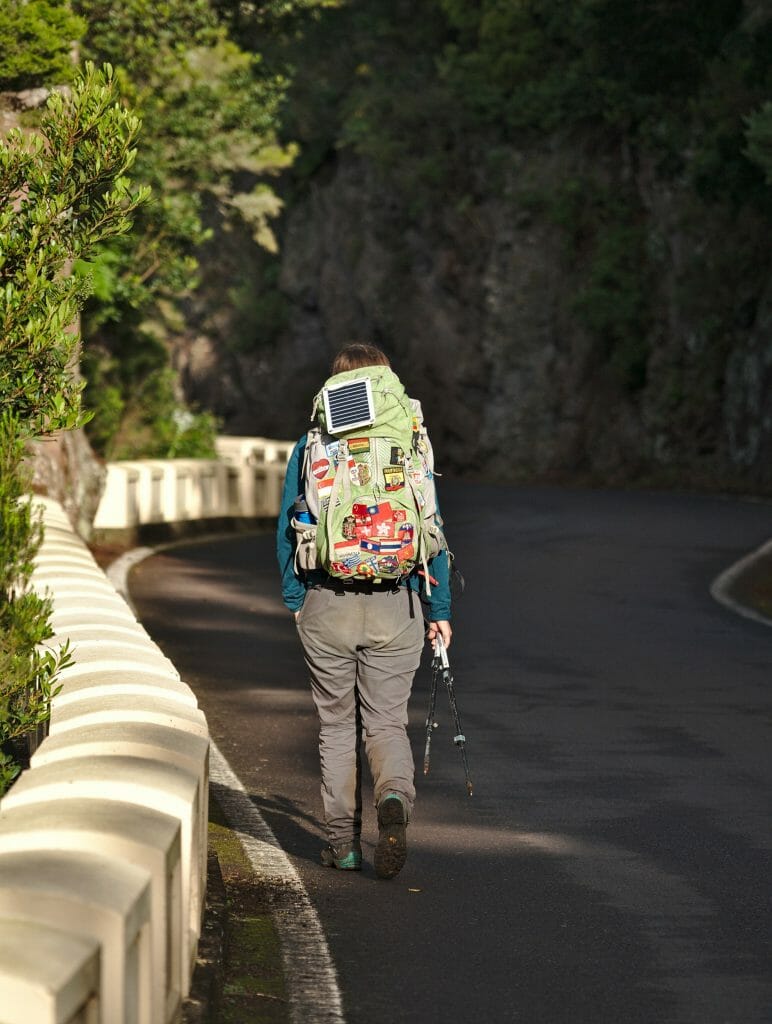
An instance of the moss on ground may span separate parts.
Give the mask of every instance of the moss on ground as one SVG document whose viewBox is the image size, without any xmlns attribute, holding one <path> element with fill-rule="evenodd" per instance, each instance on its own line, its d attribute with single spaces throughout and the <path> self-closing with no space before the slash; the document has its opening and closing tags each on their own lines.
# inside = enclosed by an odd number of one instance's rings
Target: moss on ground
<svg viewBox="0 0 772 1024">
<path fill-rule="evenodd" d="M 238 837 L 228 826 L 221 809 L 214 799 L 210 799 L 209 844 L 218 857 L 227 895 L 228 913 L 227 948 L 222 997 L 215 1018 L 210 1024 L 288 1024 L 289 1011 L 279 938 L 272 919 L 267 891 L 260 879 L 256 877 Z"/>
</svg>

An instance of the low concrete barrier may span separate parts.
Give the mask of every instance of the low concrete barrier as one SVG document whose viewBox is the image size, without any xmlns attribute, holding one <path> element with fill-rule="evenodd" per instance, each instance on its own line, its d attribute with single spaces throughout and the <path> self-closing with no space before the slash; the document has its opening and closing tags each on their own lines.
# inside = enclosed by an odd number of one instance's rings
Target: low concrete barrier
<svg viewBox="0 0 772 1024">
<path fill-rule="evenodd" d="M 206 880 L 209 739 L 206 721 L 191 690 L 136 619 L 126 601 L 118 595 L 55 501 L 36 497 L 43 510 L 46 536 L 36 560 L 33 585 L 53 598 L 54 649 L 70 640 L 74 664 L 61 672 L 62 691 L 53 699 L 50 732 L 31 757 L 31 763 L 0 802 L 0 1022 L 6 1024 L 172 1024 L 180 1019 L 181 1000 L 188 994 L 200 931 Z M 121 516 L 180 513 L 180 504 L 163 504 L 170 493 L 183 494 L 186 514 L 207 514 L 227 476 L 224 465 L 207 475 L 188 462 L 184 473 L 153 465 L 148 498 L 139 486 L 142 467 L 118 475 L 137 484 Z"/>
<path fill-rule="evenodd" d="M 61 705 L 54 701 L 49 729 L 51 736 L 86 725 L 108 724 L 112 722 L 138 722 L 153 723 L 204 737 L 208 735 L 207 723 L 201 711 L 189 707 L 182 701 L 151 694 L 138 693 L 90 697 L 84 693 L 85 699 Z M 159 684 L 159 693 L 164 691 Z"/>
<path fill-rule="evenodd" d="M 150 878 L 150 919 L 152 939 L 152 958 L 155 968 L 150 979 L 151 989 L 152 1020 L 171 1020 L 179 1007 L 182 988 L 185 982 L 180 961 L 182 948 L 181 873 L 181 828 L 176 817 L 147 808 L 123 803 L 118 800 L 71 798 L 13 807 L 0 813 L 0 866 L 5 853 L 43 850 L 91 853 L 97 851 L 103 856 L 132 865 L 147 872 Z M 69 936 L 63 936 L 62 941 L 69 942 Z"/>
<path fill-rule="evenodd" d="M 150 927 L 150 876 L 148 872 L 116 858 L 90 852 L 44 849 L 0 854 L 0 924 L 6 918 L 50 925 L 78 938 L 98 943 L 100 952 L 99 1000 L 102 1024 L 148 1024 L 152 1021 L 151 994 L 152 951 Z"/>
<path fill-rule="evenodd" d="M 181 832 L 182 919 L 183 949 L 187 951 L 190 969 L 200 933 L 205 880 L 206 850 L 201 848 L 206 831 L 199 799 L 198 778 L 191 771 L 161 761 L 124 755 L 75 757 L 65 761 L 40 765 L 24 773 L 3 800 L 0 810 L 9 811 L 16 808 L 74 799 L 89 801 L 112 799 L 169 814 L 179 821 Z"/>
<path fill-rule="evenodd" d="M 43 923 L 5 919 L 0 922 L 0 991 L 2 995 L 3 1021 L 7 1024 L 28 1024 L 32 1021 L 48 1024 L 91 1024 L 104 1018 L 99 1003 L 99 973 L 100 953 L 98 941 L 91 939 L 83 939 Z"/>
<path fill-rule="evenodd" d="M 57 697 L 55 706 L 58 711 L 85 698 L 92 700 L 96 698 L 123 695 L 149 695 L 179 702 L 190 708 L 197 709 L 196 696 L 187 684 L 152 663 L 143 664 L 141 657 L 131 662 L 134 667 L 130 669 L 115 660 L 103 659 L 85 662 L 82 671 L 76 671 L 80 666 L 73 666 L 73 671 L 66 670 L 60 674 L 68 676 Z M 134 659 L 134 648 L 128 645 L 123 648 L 127 659 Z"/>
<path fill-rule="evenodd" d="M 278 510 L 282 483 L 294 442 L 247 437 L 219 437 L 216 444 L 218 459 L 127 460 L 108 463 L 105 489 L 93 524 L 96 535 L 118 531 L 131 531 L 143 526 L 181 524 L 192 521 L 225 518 L 259 519 L 276 516 Z"/>
</svg>

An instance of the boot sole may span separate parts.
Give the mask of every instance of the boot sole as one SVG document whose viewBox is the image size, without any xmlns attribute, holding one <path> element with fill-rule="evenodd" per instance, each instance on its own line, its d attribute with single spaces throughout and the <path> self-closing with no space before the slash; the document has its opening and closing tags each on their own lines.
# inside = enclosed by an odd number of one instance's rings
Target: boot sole
<svg viewBox="0 0 772 1024">
<path fill-rule="evenodd" d="M 384 879 L 390 879 L 399 873 L 406 861 L 407 852 L 405 812 L 401 800 L 389 797 L 378 809 L 379 838 L 374 855 L 374 866 L 377 877 Z"/>
</svg>

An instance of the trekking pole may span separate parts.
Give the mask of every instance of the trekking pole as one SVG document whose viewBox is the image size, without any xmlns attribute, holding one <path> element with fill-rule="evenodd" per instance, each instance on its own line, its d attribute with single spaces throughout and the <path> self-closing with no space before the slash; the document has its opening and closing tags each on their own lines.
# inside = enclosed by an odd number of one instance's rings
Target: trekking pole
<svg viewBox="0 0 772 1024">
<path fill-rule="evenodd" d="M 439 670 L 439 663 L 435 656 L 432 661 L 432 674 L 429 707 L 425 724 L 426 732 L 423 766 L 424 775 L 428 774 L 430 762 L 430 749 L 433 730 L 437 727 L 435 719 L 436 700 L 438 684 Z"/>
<path fill-rule="evenodd" d="M 442 676 L 447 690 L 455 731 L 453 742 L 459 747 L 465 775 L 467 793 L 470 797 L 473 792 L 465 746 L 466 738 L 462 730 L 455 694 L 453 677 L 451 673 L 447 650 L 439 633 L 435 638 L 434 657 L 432 663 L 433 674 L 432 681 L 432 691 L 430 699 L 430 711 L 427 717 L 427 743 L 424 762 L 424 773 L 428 773 L 428 751 L 432 730 L 435 726 L 434 717 L 434 710 L 436 699 L 436 691 L 438 676 Z"/>
</svg>

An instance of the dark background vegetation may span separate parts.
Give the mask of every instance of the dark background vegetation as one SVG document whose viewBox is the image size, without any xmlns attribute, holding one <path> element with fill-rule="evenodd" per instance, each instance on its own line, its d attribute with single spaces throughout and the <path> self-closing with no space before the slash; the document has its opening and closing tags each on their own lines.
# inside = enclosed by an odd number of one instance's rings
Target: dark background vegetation
<svg viewBox="0 0 772 1024">
<path fill-rule="evenodd" d="M 83 318 L 91 441 L 105 457 L 209 453 L 214 430 L 291 436 L 303 429 L 310 399 L 335 349 L 354 336 L 367 336 L 389 350 L 411 389 L 424 397 L 429 423 L 450 468 L 462 473 L 770 491 L 772 370 L 772 10 L 755 0 L 481 0 L 423 0 L 314 0 L 247 4 L 230 0 L 33 0 L 0 8 L 0 89 L 12 90 L 64 80 L 73 39 L 82 57 L 115 64 L 124 99 L 145 121 L 135 178 L 155 191 L 129 237 L 113 240 L 79 273 L 92 275 L 96 291 Z"/>
</svg>

